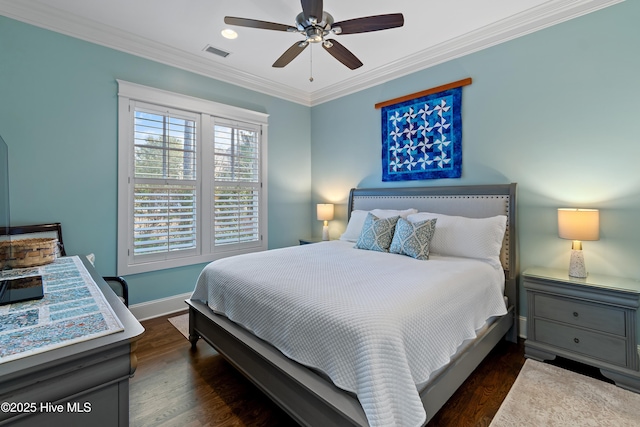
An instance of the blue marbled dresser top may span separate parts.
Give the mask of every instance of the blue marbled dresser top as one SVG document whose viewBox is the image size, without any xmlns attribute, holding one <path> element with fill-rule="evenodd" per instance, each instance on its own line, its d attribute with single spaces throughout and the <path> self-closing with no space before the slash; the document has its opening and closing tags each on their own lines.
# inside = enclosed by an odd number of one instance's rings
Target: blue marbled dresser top
<svg viewBox="0 0 640 427">
<path fill-rule="evenodd" d="M 78 257 L 61 257 L 53 263 L 36 268 L 18 269 L 3 271 L 0 278 L 12 278 L 33 275 L 41 275 L 43 279 L 44 297 L 39 300 L 26 301 L 0 307 L 0 363 L 6 362 L 79 342 L 122 331 L 123 327 L 102 293 Z"/>
</svg>

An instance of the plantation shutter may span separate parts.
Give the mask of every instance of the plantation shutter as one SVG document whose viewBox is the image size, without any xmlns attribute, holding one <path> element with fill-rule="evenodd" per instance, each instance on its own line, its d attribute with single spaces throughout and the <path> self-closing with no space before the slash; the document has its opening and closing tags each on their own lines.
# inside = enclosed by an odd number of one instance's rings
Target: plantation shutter
<svg viewBox="0 0 640 427">
<path fill-rule="evenodd" d="M 117 275 L 136 274 L 210 262 L 225 257 L 267 250 L 268 238 L 266 155 L 268 140 L 268 115 L 203 99 L 118 80 L 118 176 Z"/>
<path fill-rule="evenodd" d="M 213 245 L 220 248 L 227 245 L 234 245 L 234 247 L 256 246 L 260 244 L 261 237 L 260 222 L 261 191 L 260 172 L 260 126 L 236 122 L 215 118 L 214 123 L 214 178 L 213 191 L 214 195 L 213 236 Z"/>
<path fill-rule="evenodd" d="M 135 104 L 134 123 L 133 248 L 133 256 L 158 259 L 190 255 L 197 249 L 197 170 L 196 129 L 197 116 L 187 112 L 175 110 L 158 110 L 143 104 Z"/>
</svg>

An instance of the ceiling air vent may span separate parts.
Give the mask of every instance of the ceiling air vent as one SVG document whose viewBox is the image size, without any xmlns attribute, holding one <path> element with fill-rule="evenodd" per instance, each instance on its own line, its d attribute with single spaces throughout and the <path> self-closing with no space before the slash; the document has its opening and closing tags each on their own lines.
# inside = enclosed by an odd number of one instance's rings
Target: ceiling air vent
<svg viewBox="0 0 640 427">
<path fill-rule="evenodd" d="M 209 45 L 207 45 L 204 50 L 205 51 L 222 57 L 226 57 L 231 53 L 214 47 Z"/>
</svg>

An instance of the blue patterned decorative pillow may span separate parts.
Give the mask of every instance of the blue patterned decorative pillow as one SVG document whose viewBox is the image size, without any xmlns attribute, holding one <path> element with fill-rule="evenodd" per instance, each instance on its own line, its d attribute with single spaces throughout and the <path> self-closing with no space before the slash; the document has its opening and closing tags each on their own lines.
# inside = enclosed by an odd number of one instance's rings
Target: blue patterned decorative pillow
<svg viewBox="0 0 640 427">
<path fill-rule="evenodd" d="M 373 250 L 383 252 L 389 252 L 389 248 L 394 234 L 397 221 L 401 217 L 397 216 L 386 218 L 379 218 L 371 213 L 368 213 L 363 226 L 359 237 L 354 247 L 360 249 Z"/>
<path fill-rule="evenodd" d="M 413 223 L 401 218 L 397 222 L 395 233 L 388 251 L 392 253 L 407 255 L 420 260 L 427 260 L 429 257 L 429 246 L 435 231 L 436 218 Z"/>
</svg>

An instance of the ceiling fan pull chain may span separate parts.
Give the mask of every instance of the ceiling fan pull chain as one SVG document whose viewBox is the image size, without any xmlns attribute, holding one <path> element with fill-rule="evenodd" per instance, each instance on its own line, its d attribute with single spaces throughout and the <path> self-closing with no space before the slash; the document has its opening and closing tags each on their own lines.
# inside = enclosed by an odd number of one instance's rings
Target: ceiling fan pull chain
<svg viewBox="0 0 640 427">
<path fill-rule="evenodd" d="M 309 49 L 310 55 L 310 76 L 309 81 L 312 82 L 314 81 L 313 77 L 312 60 L 312 56 L 313 46 L 310 46 L 310 51 Z"/>
</svg>

